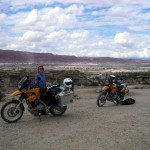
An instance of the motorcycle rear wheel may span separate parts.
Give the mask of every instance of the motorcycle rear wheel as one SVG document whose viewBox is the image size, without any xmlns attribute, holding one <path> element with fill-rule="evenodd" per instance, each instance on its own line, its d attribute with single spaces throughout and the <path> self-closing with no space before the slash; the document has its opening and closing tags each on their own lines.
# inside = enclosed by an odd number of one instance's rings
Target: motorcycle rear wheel
<svg viewBox="0 0 150 150">
<path fill-rule="evenodd" d="M 67 106 L 62 106 L 64 107 L 56 107 L 52 109 L 50 109 L 50 113 L 54 116 L 60 116 L 64 114 L 67 109 Z"/>
<path fill-rule="evenodd" d="M 97 105 L 98 107 L 102 107 L 106 102 L 106 95 L 103 93 L 99 94 L 99 95 L 97 99 Z"/>
<path fill-rule="evenodd" d="M 18 103 L 17 101 L 11 101 L 6 103 L 2 106 L 1 111 L 1 116 L 4 121 L 10 123 L 14 123 L 18 121 L 22 116 L 24 112 L 23 108 L 22 108 L 20 105 L 16 111 L 16 105 L 17 107 Z"/>
</svg>

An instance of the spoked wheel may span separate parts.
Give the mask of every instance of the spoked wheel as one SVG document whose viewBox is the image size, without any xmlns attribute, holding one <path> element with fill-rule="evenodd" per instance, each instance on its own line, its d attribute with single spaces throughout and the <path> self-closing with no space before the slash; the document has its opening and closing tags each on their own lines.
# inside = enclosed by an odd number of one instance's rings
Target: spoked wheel
<svg viewBox="0 0 150 150">
<path fill-rule="evenodd" d="M 50 113 L 54 116 L 60 116 L 64 114 L 67 109 L 67 106 L 62 106 L 64 107 L 56 107 L 52 109 L 50 109 Z"/>
<path fill-rule="evenodd" d="M 3 120 L 9 123 L 13 123 L 18 121 L 22 116 L 24 111 L 23 107 L 19 106 L 20 107 L 17 107 L 18 103 L 18 101 L 12 101 L 5 103 L 2 107 L 1 112 L 1 116 Z"/>
<path fill-rule="evenodd" d="M 106 95 L 103 93 L 102 93 L 98 96 L 97 101 L 97 105 L 98 107 L 102 107 L 106 102 Z"/>
</svg>

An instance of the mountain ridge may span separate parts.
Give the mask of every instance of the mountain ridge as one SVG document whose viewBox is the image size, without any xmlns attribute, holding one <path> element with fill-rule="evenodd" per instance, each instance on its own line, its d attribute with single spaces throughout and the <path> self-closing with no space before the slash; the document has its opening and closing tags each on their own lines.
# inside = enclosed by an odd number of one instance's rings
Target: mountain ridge
<svg viewBox="0 0 150 150">
<path fill-rule="evenodd" d="M 37 53 L 21 51 L 9 50 L 1 50 L 0 48 L 0 63 L 102 63 L 111 62 L 118 63 L 116 62 L 125 63 L 144 62 L 150 62 L 149 60 L 144 60 L 128 59 L 122 58 L 104 57 L 80 57 L 65 55 L 55 55 L 51 53 Z"/>
</svg>

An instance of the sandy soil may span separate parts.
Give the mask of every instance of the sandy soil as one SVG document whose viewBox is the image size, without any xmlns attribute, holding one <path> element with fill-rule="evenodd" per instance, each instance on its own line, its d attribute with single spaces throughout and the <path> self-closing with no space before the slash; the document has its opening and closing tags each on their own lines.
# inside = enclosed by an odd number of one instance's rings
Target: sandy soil
<svg viewBox="0 0 150 150">
<path fill-rule="evenodd" d="M 126 106 L 121 105 L 117 106 L 113 103 L 107 102 L 105 106 L 101 108 L 97 107 L 96 102 L 97 97 L 99 93 L 95 93 L 95 89 L 88 88 L 83 90 L 76 90 L 76 92 L 80 98 L 79 100 L 75 100 L 72 104 L 68 105 L 68 109 L 64 115 L 60 117 L 53 117 L 52 115 L 44 116 L 43 115 L 41 123 L 38 117 L 33 116 L 26 110 L 21 120 L 16 123 L 12 124 L 5 123 L 0 117 L 0 149 L 9 150 L 149 150 L 150 148 L 150 89 L 132 89 L 132 96 L 136 101 L 135 105 Z M 1 105 L 4 103 L 0 103 L 0 107 Z"/>
</svg>

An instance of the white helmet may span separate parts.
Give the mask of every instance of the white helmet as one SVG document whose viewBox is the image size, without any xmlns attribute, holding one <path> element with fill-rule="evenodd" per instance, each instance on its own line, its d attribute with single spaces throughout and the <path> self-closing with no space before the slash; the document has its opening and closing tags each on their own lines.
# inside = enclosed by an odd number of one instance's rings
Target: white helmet
<svg viewBox="0 0 150 150">
<path fill-rule="evenodd" d="M 65 78 L 63 81 L 64 88 L 65 87 L 72 88 L 72 80 L 69 78 Z"/>
</svg>

